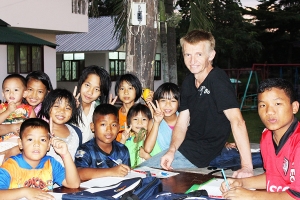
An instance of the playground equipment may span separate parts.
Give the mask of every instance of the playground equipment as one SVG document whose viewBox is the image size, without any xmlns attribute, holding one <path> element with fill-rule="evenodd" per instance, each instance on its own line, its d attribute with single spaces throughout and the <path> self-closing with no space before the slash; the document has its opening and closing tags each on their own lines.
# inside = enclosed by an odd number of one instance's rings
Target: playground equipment
<svg viewBox="0 0 300 200">
<path fill-rule="evenodd" d="M 252 68 L 236 69 L 225 69 L 225 70 L 230 78 L 233 78 L 232 75 L 236 75 L 235 79 L 240 80 L 242 74 L 249 74 L 247 79 L 247 83 L 241 98 L 240 97 L 239 88 L 239 84 L 237 80 L 234 84 L 235 88 L 237 97 L 240 102 L 240 107 L 241 111 L 257 109 L 257 92 L 258 86 L 260 81 L 269 78 L 276 78 L 274 77 L 283 78 L 289 80 L 294 86 L 297 96 L 298 100 L 300 96 L 299 87 L 299 77 L 298 68 L 300 68 L 300 64 L 252 64 Z M 250 85 L 255 87 L 254 92 L 249 89 Z M 254 81 L 251 79 L 254 78 Z"/>
</svg>

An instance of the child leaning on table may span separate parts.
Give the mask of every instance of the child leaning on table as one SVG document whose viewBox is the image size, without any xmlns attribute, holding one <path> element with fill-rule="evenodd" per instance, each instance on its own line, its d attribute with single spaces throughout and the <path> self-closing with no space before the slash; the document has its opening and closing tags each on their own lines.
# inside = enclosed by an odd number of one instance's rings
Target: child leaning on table
<svg viewBox="0 0 300 200">
<path fill-rule="evenodd" d="M 299 103 L 296 98 L 293 85 L 287 81 L 279 78 L 275 78 L 262 81 L 259 86 L 258 93 L 258 112 L 261 119 L 266 128 L 263 132 L 260 144 L 265 171 L 263 174 L 247 178 L 235 179 L 228 179 L 230 189 L 228 190 L 224 181 L 221 186 L 224 198 L 233 200 L 238 199 L 248 200 L 249 199 L 278 199 L 282 200 L 289 199 L 300 199 L 300 156 L 300 125 L 297 119 L 294 115 L 298 112 L 299 107 Z M 267 191 L 255 191 L 249 190 L 250 188 L 257 189 L 263 189 Z"/>
<path fill-rule="evenodd" d="M 52 190 L 54 183 L 70 188 L 79 188 L 80 180 L 74 163 L 65 142 L 55 137 L 50 138 L 50 131 L 49 124 L 43 120 L 38 118 L 30 118 L 23 122 L 20 128 L 20 138 L 18 141 L 19 148 L 21 149 L 22 153 L 15 156 L 11 157 L 4 162 L 0 169 L 0 197 L 7 197 L 11 199 L 18 199 L 22 198 L 33 199 L 54 199 L 47 191 Z M 50 147 L 51 144 L 55 150 L 62 158 L 64 163 L 64 167 L 52 157 L 46 155 L 46 154 Z"/>
<path fill-rule="evenodd" d="M 112 176 L 116 176 L 123 177 L 127 175 L 130 170 L 130 159 L 128 150 L 126 146 L 116 141 L 115 139 L 119 131 L 119 127 L 118 110 L 115 106 L 108 104 L 101 104 L 95 108 L 93 115 L 93 121 L 90 125 L 92 132 L 94 132 L 94 138 L 83 144 L 78 147 L 75 157 L 75 163 L 79 174 L 82 181 L 89 180 L 95 178 Z M 120 163 L 116 163 L 116 161 Z"/>
</svg>

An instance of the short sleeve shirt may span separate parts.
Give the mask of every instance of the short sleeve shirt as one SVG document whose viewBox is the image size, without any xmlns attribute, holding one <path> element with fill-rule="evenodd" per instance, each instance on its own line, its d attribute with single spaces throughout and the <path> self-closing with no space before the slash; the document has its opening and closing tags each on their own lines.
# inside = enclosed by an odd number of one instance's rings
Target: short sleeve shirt
<svg viewBox="0 0 300 200">
<path fill-rule="evenodd" d="M 205 79 L 197 89 L 195 85 L 195 78 L 193 74 L 189 74 L 184 81 L 181 88 L 180 112 L 188 109 L 190 114 L 190 123 L 187 130 L 185 139 L 179 148 L 179 151 L 191 162 L 198 167 L 207 167 L 211 161 L 220 154 L 225 143 L 229 136 L 231 129 L 229 120 L 226 117 L 223 111 L 229 109 L 239 107 L 236 97 L 233 85 L 231 84 L 230 80 L 224 71 L 218 68 L 213 68 Z"/>
<path fill-rule="evenodd" d="M 55 183 L 61 186 L 63 181 L 65 178 L 65 171 L 64 167 L 51 156 L 45 156 L 40 162 L 36 168 L 32 168 L 23 158 L 22 154 L 19 154 L 10 158 L 4 162 L 0 169 L 0 189 L 9 189 L 25 187 L 29 187 L 36 188 L 47 191 L 53 189 L 53 184 Z"/>
<path fill-rule="evenodd" d="M 87 168 L 110 168 L 116 166 L 116 164 L 107 156 L 109 156 L 115 160 L 121 159 L 123 164 L 130 166 L 130 158 L 128 150 L 126 146 L 116 141 L 112 141 L 112 151 L 108 154 L 101 149 L 97 144 L 95 138 L 94 138 L 78 147 L 75 157 L 75 163 L 76 167 Z"/>
<path fill-rule="evenodd" d="M 296 199 L 300 199 L 300 139 L 300 124 L 296 118 L 292 124 L 283 136 L 280 141 L 278 147 L 273 141 L 273 132 L 267 129 L 263 130 L 260 146 L 266 172 L 266 184 L 268 192 L 279 192 L 286 191 L 291 197 Z"/>
</svg>

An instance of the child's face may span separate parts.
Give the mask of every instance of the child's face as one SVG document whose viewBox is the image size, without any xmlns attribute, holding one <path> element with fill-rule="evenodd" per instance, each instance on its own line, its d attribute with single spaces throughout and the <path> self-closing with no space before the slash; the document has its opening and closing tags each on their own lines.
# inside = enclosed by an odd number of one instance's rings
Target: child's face
<svg viewBox="0 0 300 200">
<path fill-rule="evenodd" d="M 64 124 L 68 122 L 71 119 L 72 115 L 72 108 L 70 105 L 68 100 L 63 98 L 61 99 L 57 99 L 51 108 L 49 112 L 49 117 L 52 118 L 52 122 L 56 124 Z"/>
<path fill-rule="evenodd" d="M 34 127 L 36 128 L 31 127 L 27 127 L 24 131 L 21 139 L 18 139 L 19 148 L 22 150 L 23 157 L 27 163 L 33 167 L 36 167 L 42 158 L 46 155 L 47 151 L 49 151 L 50 147 L 50 141 L 49 137 L 48 132 L 45 128 L 41 127 Z"/>
<path fill-rule="evenodd" d="M 146 115 L 142 114 L 144 113 L 139 112 L 137 115 L 131 118 L 130 123 L 131 126 L 133 131 L 137 133 L 143 128 L 147 130 L 147 128 L 149 120 Z"/>
<path fill-rule="evenodd" d="M 30 78 L 27 83 L 27 94 L 26 99 L 29 104 L 35 108 L 38 105 L 43 102 L 44 99 L 48 92 L 48 91 L 45 85 L 39 80 L 34 79 Z"/>
<path fill-rule="evenodd" d="M 90 125 L 92 132 L 94 132 L 97 143 L 100 146 L 104 144 L 110 144 L 115 139 L 117 135 L 119 130 L 119 126 L 118 119 L 115 115 L 111 114 L 107 114 L 109 115 L 98 115 L 96 118 L 95 122 Z"/>
<path fill-rule="evenodd" d="M 174 98 L 172 93 L 168 94 L 170 95 L 165 95 L 164 98 L 159 99 L 158 102 L 159 105 L 161 110 L 164 114 L 166 117 L 167 115 L 167 117 L 172 115 L 175 114 L 178 109 L 178 101 Z"/>
<path fill-rule="evenodd" d="M 100 88 L 101 82 L 99 76 L 94 74 L 89 74 L 87 78 L 83 83 L 81 86 L 80 91 L 80 95 L 83 103 L 89 104 L 96 100 L 101 94 L 100 92 Z"/>
<path fill-rule="evenodd" d="M 296 101 L 291 104 L 290 99 L 282 89 L 275 88 L 271 88 L 271 90 L 267 90 L 262 93 L 258 93 L 258 112 L 261 119 L 263 123 L 268 129 L 272 131 L 276 134 L 282 136 L 293 122 L 294 116 L 298 111 L 299 107 L 299 103 Z"/>
<path fill-rule="evenodd" d="M 126 104 L 126 103 L 130 103 L 134 102 L 136 95 L 136 91 L 134 87 L 129 83 L 125 81 L 124 81 L 120 83 L 120 86 L 118 92 L 118 97 L 122 102 Z"/>
<path fill-rule="evenodd" d="M 26 92 L 25 91 L 26 89 L 23 84 L 21 80 L 17 78 L 9 78 L 4 82 L 3 87 L 2 85 L 3 90 L 2 94 L 4 98 L 5 98 L 7 102 L 13 102 L 17 105 L 19 105 L 22 103 L 23 97 L 25 97 Z"/>
</svg>

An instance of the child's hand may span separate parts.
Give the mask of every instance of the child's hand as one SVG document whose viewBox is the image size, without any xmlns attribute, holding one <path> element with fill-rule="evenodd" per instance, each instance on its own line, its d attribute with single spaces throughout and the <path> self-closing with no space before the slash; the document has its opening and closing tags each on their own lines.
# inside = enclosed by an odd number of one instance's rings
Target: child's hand
<svg viewBox="0 0 300 200">
<path fill-rule="evenodd" d="M 239 179 L 227 178 L 228 183 L 229 185 L 229 189 L 225 181 L 222 182 L 220 189 L 222 193 L 224 193 L 228 191 L 230 189 L 236 187 L 241 187 L 243 186 L 242 181 L 243 180 Z"/>
<path fill-rule="evenodd" d="M 123 130 L 121 137 L 122 135 L 120 142 L 123 144 L 125 144 L 126 140 L 130 137 L 130 132 L 132 128 L 132 126 L 128 127 L 127 128 L 127 123 L 125 122 L 124 124 L 125 128 L 124 132 Z"/>
<path fill-rule="evenodd" d="M 9 101 L 8 104 L 7 111 L 10 113 L 14 112 L 16 110 L 17 106 L 15 102 L 11 101 Z"/>
<path fill-rule="evenodd" d="M 124 164 L 121 164 L 119 165 L 110 169 L 114 170 L 113 171 L 113 172 L 112 176 L 123 177 L 127 175 L 130 171 L 130 170 L 129 166 L 128 166 Z"/>
<path fill-rule="evenodd" d="M 76 100 L 76 107 L 78 108 L 80 104 L 79 100 L 80 94 L 79 92 L 76 97 L 77 90 L 77 86 L 74 87 L 73 95 Z"/>
<path fill-rule="evenodd" d="M 143 100 L 147 103 L 150 102 L 154 101 L 153 100 L 153 98 L 154 92 L 152 91 L 150 91 L 146 99 Z"/>
<path fill-rule="evenodd" d="M 114 105 L 118 97 L 119 96 L 115 96 L 114 98 L 112 98 L 112 94 L 110 94 L 109 97 L 109 104 Z"/>
<path fill-rule="evenodd" d="M 227 142 L 225 144 L 226 149 L 229 150 L 235 148 L 237 148 L 235 143 L 231 143 Z"/>
<path fill-rule="evenodd" d="M 62 157 L 68 153 L 68 148 L 67 143 L 60 139 L 56 137 L 52 137 L 51 140 L 51 144 L 53 147 L 56 153 L 57 153 Z"/>
<path fill-rule="evenodd" d="M 53 196 L 46 192 L 40 189 L 32 188 L 21 188 L 22 191 L 25 195 L 26 193 L 26 199 L 37 199 L 44 200 L 42 199 L 49 200 L 55 200 L 55 198 Z"/>
<path fill-rule="evenodd" d="M 164 116 L 163 110 L 162 112 L 160 108 L 160 107 L 157 100 L 156 101 L 156 106 L 151 102 L 149 102 L 149 103 L 153 109 L 154 111 L 153 115 L 154 121 L 155 122 L 159 123 L 163 120 Z"/>
</svg>

